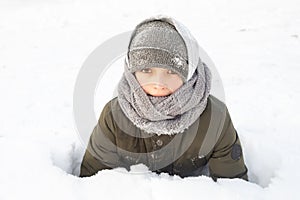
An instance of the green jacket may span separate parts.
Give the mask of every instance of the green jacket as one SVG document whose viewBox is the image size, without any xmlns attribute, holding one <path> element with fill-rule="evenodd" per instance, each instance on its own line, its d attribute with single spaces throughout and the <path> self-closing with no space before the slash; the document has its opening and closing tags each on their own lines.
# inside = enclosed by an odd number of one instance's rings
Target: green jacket
<svg viewBox="0 0 300 200">
<path fill-rule="evenodd" d="M 174 135 L 165 135 L 149 134 L 138 128 L 125 116 L 120 107 L 116 97 L 106 104 L 96 125 L 90 137 L 89 143 L 82 161 L 80 173 L 80 177 L 92 176 L 101 170 L 122 167 L 129 169 L 131 165 L 142 163 L 148 166 L 150 170 L 159 173 L 165 172 L 171 175 L 178 175 L 182 177 L 192 176 L 207 175 L 211 177 L 215 180 L 218 178 L 241 178 L 247 180 L 247 168 L 245 165 L 241 145 L 236 131 L 233 125 L 229 114 L 226 105 L 211 94 L 208 99 L 207 106 L 199 118 L 186 130 L 182 133 Z"/>
</svg>

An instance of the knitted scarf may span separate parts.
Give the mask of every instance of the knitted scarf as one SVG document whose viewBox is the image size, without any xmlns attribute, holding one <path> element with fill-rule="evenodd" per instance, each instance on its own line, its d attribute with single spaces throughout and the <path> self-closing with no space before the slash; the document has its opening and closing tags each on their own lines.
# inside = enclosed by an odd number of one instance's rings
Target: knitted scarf
<svg viewBox="0 0 300 200">
<path fill-rule="evenodd" d="M 172 134 L 181 133 L 196 121 L 205 109 L 206 108 L 207 100 L 211 87 L 211 73 L 208 67 L 199 59 L 197 68 L 193 76 L 178 89 L 168 96 L 156 97 L 146 94 L 132 73 L 128 71 L 127 62 L 125 62 L 125 69 L 122 77 L 118 85 L 118 101 L 121 108 L 127 118 L 137 127 L 152 135 L 154 133 L 158 135 L 165 134 L 173 135 Z"/>
</svg>

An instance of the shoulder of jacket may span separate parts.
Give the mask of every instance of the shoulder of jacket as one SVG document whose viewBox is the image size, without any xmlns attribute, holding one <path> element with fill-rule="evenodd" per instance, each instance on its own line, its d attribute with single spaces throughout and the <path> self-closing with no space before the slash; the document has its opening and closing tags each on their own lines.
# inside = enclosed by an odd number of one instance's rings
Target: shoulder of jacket
<svg viewBox="0 0 300 200">
<path fill-rule="evenodd" d="M 120 109 L 118 102 L 117 97 L 116 97 L 112 99 L 105 104 L 102 110 L 100 118 L 103 117 L 107 117 L 107 116 L 112 114 L 112 111 L 116 109 Z"/>
<path fill-rule="evenodd" d="M 138 129 L 126 116 L 123 111 L 118 101 L 118 99 L 119 98 L 115 97 L 106 104 L 103 109 L 100 117 L 99 122 L 102 126 L 110 126 L 114 131 L 118 129 L 118 130 L 122 130 L 124 132 L 129 133 L 127 132 L 132 132 L 137 129 Z"/>
<path fill-rule="evenodd" d="M 228 110 L 227 109 L 226 104 L 214 96 L 213 95 L 209 95 L 207 102 L 207 106 L 203 115 L 203 120 L 208 124 L 205 124 L 206 130 L 205 128 L 206 133 L 201 146 L 199 153 L 199 155 L 204 156 L 209 155 L 220 138 L 223 137 L 224 133 L 224 129 L 226 129 L 229 118 Z"/>
<path fill-rule="evenodd" d="M 216 147 L 220 145 L 222 143 L 230 143 L 234 141 L 235 141 L 236 136 L 236 132 L 227 107 L 225 103 L 221 102 L 221 101 L 214 97 L 210 98 L 212 99 L 213 104 L 215 104 L 215 113 L 219 113 L 218 114 L 214 116 L 219 116 L 220 121 L 218 133 L 218 139 L 216 142 Z"/>
<path fill-rule="evenodd" d="M 227 108 L 226 104 L 213 95 L 210 94 L 208 98 L 208 108 L 210 105 L 210 109 L 211 108 L 213 112 L 216 112 L 220 114 L 222 113 L 223 114 L 227 112 Z"/>
<path fill-rule="evenodd" d="M 113 117 L 113 113 L 115 109 L 119 109 L 115 107 L 118 105 L 116 105 L 117 101 L 117 97 L 116 97 L 112 99 L 105 104 L 101 112 L 101 114 L 99 118 L 98 123 L 101 127 L 105 126 L 106 127 L 115 128 L 115 123 Z"/>
<path fill-rule="evenodd" d="M 225 103 L 220 100 L 214 96 L 212 95 L 209 96 L 210 109 L 212 122 L 211 123 L 215 124 L 215 126 L 219 127 L 219 131 L 218 129 L 219 134 L 224 131 L 231 122 L 231 120 L 228 109 Z"/>
</svg>

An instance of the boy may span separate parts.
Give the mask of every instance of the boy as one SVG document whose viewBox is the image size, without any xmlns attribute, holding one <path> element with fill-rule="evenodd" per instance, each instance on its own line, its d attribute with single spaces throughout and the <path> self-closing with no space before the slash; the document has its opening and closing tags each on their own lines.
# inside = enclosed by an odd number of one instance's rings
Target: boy
<svg viewBox="0 0 300 200">
<path fill-rule="evenodd" d="M 236 131 L 230 118 L 226 105 L 215 97 L 209 94 L 211 86 L 211 73 L 208 67 L 200 60 L 197 42 L 186 28 L 176 20 L 169 17 L 158 16 L 144 20 L 138 24 L 132 34 L 126 55 L 124 73 L 118 85 L 118 96 L 106 104 L 96 125 L 90 137 L 89 143 L 82 162 L 80 174 L 81 177 L 90 176 L 101 170 L 122 167 L 129 169 L 131 165 L 142 163 L 148 166 L 150 170 L 159 173 L 163 172 L 182 177 L 192 176 L 207 175 L 214 179 L 221 178 L 241 178 L 247 180 L 247 169 L 244 162 L 241 145 Z"/>
</svg>

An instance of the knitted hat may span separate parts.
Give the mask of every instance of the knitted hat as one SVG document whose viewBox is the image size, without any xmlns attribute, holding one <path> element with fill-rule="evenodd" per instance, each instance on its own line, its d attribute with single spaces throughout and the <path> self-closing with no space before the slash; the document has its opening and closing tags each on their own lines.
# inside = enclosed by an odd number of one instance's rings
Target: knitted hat
<svg viewBox="0 0 300 200">
<path fill-rule="evenodd" d="M 182 37 L 178 32 L 173 25 L 167 22 L 159 20 L 152 20 L 138 25 L 132 34 L 128 49 L 128 67 L 129 71 L 133 73 L 133 72 L 147 68 L 158 67 L 168 69 L 173 71 L 177 73 L 182 79 L 185 83 L 188 79 L 188 54 L 186 46 L 184 41 Z"/>
</svg>

